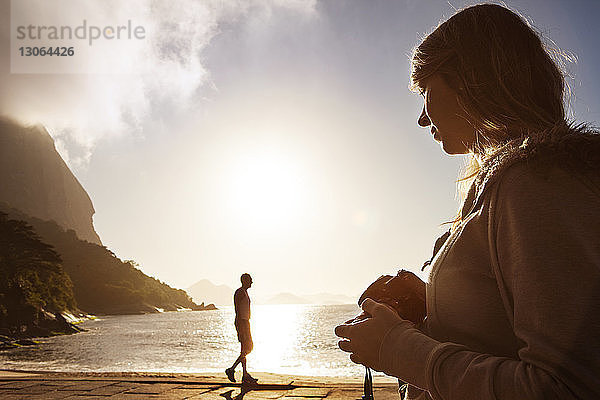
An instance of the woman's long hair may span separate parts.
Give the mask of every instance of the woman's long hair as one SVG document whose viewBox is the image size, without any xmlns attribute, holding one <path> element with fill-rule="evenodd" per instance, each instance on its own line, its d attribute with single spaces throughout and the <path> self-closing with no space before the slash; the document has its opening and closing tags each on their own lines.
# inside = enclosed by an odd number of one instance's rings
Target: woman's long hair
<svg viewBox="0 0 600 400">
<path fill-rule="evenodd" d="M 457 94 L 459 104 L 475 130 L 477 140 L 471 151 L 483 158 L 510 140 L 527 135 L 531 132 L 544 130 L 565 122 L 564 94 L 566 88 L 564 74 L 550 55 L 559 56 L 559 52 L 546 46 L 528 22 L 513 11 L 497 4 L 480 4 L 463 9 L 441 24 L 413 50 L 410 88 L 414 91 L 423 91 L 429 78 L 438 73 Z M 461 180 L 463 187 L 468 187 L 468 182 L 480 171 L 476 157 L 472 157 Z"/>
</svg>

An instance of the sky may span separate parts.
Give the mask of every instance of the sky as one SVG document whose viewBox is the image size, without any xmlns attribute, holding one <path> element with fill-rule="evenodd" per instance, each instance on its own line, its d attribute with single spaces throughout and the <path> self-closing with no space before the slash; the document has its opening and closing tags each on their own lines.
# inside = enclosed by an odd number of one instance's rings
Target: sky
<svg viewBox="0 0 600 400">
<path fill-rule="evenodd" d="M 416 126 L 422 99 L 408 90 L 409 59 L 412 48 L 440 22 L 471 1 L 370 0 L 136 1 L 93 0 L 70 7 L 74 0 L 52 0 L 36 6 L 36 0 L 19 0 L 18 14 L 8 0 L 2 0 L 2 66 L 0 72 L 0 113 L 27 123 L 44 123 L 56 141 L 57 148 L 89 194 L 96 210 L 93 223 L 104 244 L 122 259 L 135 259 L 144 272 L 180 289 L 203 279 L 237 288 L 241 272 L 253 274 L 256 295 L 290 292 L 298 295 L 326 292 L 356 296 L 378 276 L 405 268 L 418 273 L 423 262 L 430 257 L 434 241 L 457 210 L 456 179 L 465 158 L 445 155 L 426 129 Z M 145 27 L 146 39 L 108 48 L 98 41 L 103 59 L 77 59 L 83 70 L 48 73 L 16 73 L 10 48 L 11 19 L 40 20 L 51 17 L 71 23 L 80 20 L 82 11 L 92 21 L 132 21 Z M 504 3 L 526 17 L 546 37 L 577 61 L 566 65 L 573 94 L 569 107 L 572 119 L 600 123 L 600 79 L 597 74 L 600 55 L 597 50 L 599 1 L 517 0 Z M 127 71 L 91 70 L 99 65 L 103 68 L 123 66 Z"/>
</svg>

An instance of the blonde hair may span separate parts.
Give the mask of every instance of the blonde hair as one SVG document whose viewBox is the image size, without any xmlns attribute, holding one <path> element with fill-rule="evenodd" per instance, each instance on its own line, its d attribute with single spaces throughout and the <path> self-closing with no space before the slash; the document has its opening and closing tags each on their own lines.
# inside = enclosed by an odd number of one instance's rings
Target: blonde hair
<svg viewBox="0 0 600 400">
<path fill-rule="evenodd" d="M 456 91 L 459 104 L 474 127 L 477 139 L 472 152 L 472 156 L 459 181 L 463 199 L 470 182 L 479 173 L 479 165 L 473 154 L 485 157 L 510 140 L 528 135 L 532 132 L 544 130 L 565 122 L 564 96 L 566 87 L 564 74 L 549 53 L 560 55 L 558 51 L 550 50 L 526 20 L 506 7 L 494 4 L 480 4 L 463 9 L 441 24 L 414 49 L 411 63 L 410 90 L 422 92 L 429 78 L 439 74 L 452 89 Z M 460 213 L 454 223 L 460 222 Z"/>
</svg>

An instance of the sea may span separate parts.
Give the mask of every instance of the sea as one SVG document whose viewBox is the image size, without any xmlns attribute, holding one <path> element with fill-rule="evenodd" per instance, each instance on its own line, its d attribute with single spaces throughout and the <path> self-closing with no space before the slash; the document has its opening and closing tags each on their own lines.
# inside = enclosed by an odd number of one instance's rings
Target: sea
<svg viewBox="0 0 600 400">
<path fill-rule="evenodd" d="M 102 316 L 79 324 L 87 331 L 78 334 L 36 339 L 40 344 L 0 352 L 1 369 L 76 372 L 117 372 L 222 373 L 239 355 L 239 344 L 234 326 L 234 311 L 232 307 L 226 307 L 218 310 L 206 311 L 185 311 L 138 315 Z M 364 373 L 364 367 L 351 363 L 347 354 L 338 349 L 334 326 L 357 315 L 360 311 L 356 305 L 252 305 L 251 329 L 255 348 L 248 357 L 249 371 L 266 372 L 282 374 L 336 377 L 361 377 Z"/>
</svg>

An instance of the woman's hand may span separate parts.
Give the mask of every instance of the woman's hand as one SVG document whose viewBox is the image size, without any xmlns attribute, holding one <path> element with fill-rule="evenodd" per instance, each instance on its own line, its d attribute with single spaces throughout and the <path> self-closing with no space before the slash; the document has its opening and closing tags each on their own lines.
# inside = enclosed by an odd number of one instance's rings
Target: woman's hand
<svg viewBox="0 0 600 400">
<path fill-rule="evenodd" d="M 375 302 L 373 299 L 368 298 L 363 301 L 361 307 L 368 318 L 349 321 L 335 328 L 336 335 L 344 339 L 339 341 L 338 344 L 341 350 L 351 353 L 350 358 L 353 362 L 365 365 L 375 370 L 385 372 L 379 356 L 381 344 L 389 331 L 398 325 L 406 324 L 407 329 L 414 328 L 414 324 L 407 320 L 402 319 L 392 308 L 382 303 Z"/>
<path fill-rule="evenodd" d="M 356 319 L 336 327 L 335 334 L 344 339 L 339 342 L 339 347 L 344 351 L 351 353 L 350 358 L 353 362 L 365 365 L 373 369 L 398 378 L 420 388 L 427 390 L 426 364 L 430 355 L 440 343 L 423 333 L 411 322 L 400 317 L 391 307 L 368 298 L 362 303 L 362 308 L 368 316 L 365 320 Z"/>
</svg>

